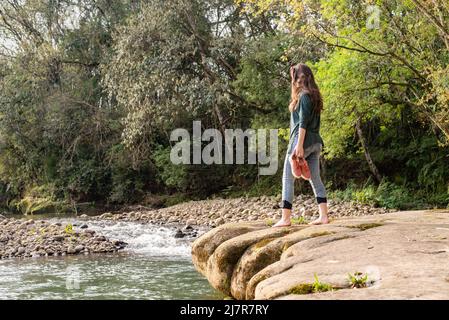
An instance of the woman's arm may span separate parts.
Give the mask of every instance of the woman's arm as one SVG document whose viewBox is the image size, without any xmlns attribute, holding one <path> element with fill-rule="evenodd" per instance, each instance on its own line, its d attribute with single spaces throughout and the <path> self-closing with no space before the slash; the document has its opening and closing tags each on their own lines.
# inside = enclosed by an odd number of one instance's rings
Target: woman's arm
<svg viewBox="0 0 449 320">
<path fill-rule="evenodd" d="M 306 133 L 306 129 L 310 120 L 311 116 L 311 102 L 309 97 L 307 94 L 303 94 L 301 97 L 298 108 L 299 114 L 299 122 L 298 141 L 295 150 L 295 156 L 302 158 L 304 155 L 304 150 L 303 146 Z"/>
<path fill-rule="evenodd" d="M 295 150 L 295 155 L 300 158 L 303 158 L 304 156 L 304 150 L 303 146 L 306 133 L 306 129 L 302 128 L 299 128 L 298 139 L 298 141 Z"/>
</svg>

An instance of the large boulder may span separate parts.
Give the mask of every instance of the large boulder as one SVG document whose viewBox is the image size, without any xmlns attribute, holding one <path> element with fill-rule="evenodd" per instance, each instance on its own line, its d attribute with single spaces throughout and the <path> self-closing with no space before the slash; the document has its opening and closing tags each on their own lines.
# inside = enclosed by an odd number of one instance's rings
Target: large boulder
<svg viewBox="0 0 449 320">
<path fill-rule="evenodd" d="M 247 249 L 234 267 L 231 283 L 231 293 L 234 298 L 239 299 L 253 299 L 254 289 L 252 286 L 247 286 L 251 279 L 263 269 L 268 266 L 278 261 L 285 253 L 290 251 L 291 246 L 301 241 L 312 238 L 319 237 L 324 235 L 320 227 L 315 226 L 311 227 L 302 226 L 288 234 L 277 238 L 272 238 L 264 239 L 256 243 Z M 333 234 L 348 228 L 332 226 L 327 229 L 326 234 Z M 260 272 L 259 276 L 264 274 Z"/>
<path fill-rule="evenodd" d="M 250 222 L 246 223 L 231 223 L 215 228 L 195 241 L 192 246 L 192 259 L 194 264 L 198 271 L 204 275 L 206 275 L 206 268 L 208 260 L 220 244 L 230 239 L 249 232 L 266 228 L 265 224 L 261 222 Z"/>
<path fill-rule="evenodd" d="M 393 213 L 384 215 L 339 219 L 322 226 L 297 226 L 281 228 L 269 228 L 262 223 L 226 224 L 205 234 L 194 243 L 193 258 L 196 268 L 205 275 L 213 287 L 237 299 L 449 299 L 449 293 L 449 211 L 414 211 Z M 368 278 L 357 285 L 349 280 L 349 274 Z M 320 292 L 312 290 L 314 282 L 320 284 L 332 291 Z M 201 257 L 196 257 L 196 253 L 201 253 Z"/>
<path fill-rule="evenodd" d="M 291 227 L 293 228 L 267 228 L 246 233 L 230 239 L 220 244 L 209 258 L 207 264 L 206 276 L 213 287 L 222 292 L 230 296 L 230 288 L 231 284 L 230 280 L 235 266 L 242 255 L 250 246 L 266 239 L 274 239 L 282 236 L 294 231 L 297 228 Z"/>
</svg>

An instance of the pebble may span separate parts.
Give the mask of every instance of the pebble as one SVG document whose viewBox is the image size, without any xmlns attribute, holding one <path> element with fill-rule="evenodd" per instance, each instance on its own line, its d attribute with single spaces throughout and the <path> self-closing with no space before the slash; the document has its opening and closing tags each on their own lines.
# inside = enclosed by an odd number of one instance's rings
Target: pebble
<svg viewBox="0 0 449 320">
<path fill-rule="evenodd" d="M 182 232 L 183 231 L 178 229 L 175 234 L 174 237 L 177 238 L 181 238 L 185 237 L 185 234 Z"/>
</svg>

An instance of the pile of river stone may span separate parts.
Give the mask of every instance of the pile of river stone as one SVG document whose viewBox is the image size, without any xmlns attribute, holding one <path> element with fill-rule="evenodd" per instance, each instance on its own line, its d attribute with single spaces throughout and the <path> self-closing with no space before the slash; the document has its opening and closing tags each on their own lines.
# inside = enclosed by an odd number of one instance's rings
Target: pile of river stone
<svg viewBox="0 0 449 320">
<path fill-rule="evenodd" d="M 280 204 L 280 196 L 264 196 L 260 197 L 245 197 L 229 199 L 215 199 L 199 201 L 190 201 L 166 208 L 152 210 L 143 208 L 134 211 L 115 213 L 107 212 L 95 218 L 100 220 L 133 221 L 144 223 L 150 223 L 164 225 L 174 225 L 197 226 L 215 227 L 228 222 L 259 221 L 257 220 L 275 220 L 279 218 L 281 213 Z M 387 213 L 393 211 L 383 208 L 375 208 L 370 206 L 334 200 L 330 200 L 330 217 L 334 218 L 346 216 L 362 216 Z M 318 209 L 315 200 L 312 196 L 302 195 L 298 195 L 294 201 L 294 216 L 298 217 L 301 216 L 307 221 L 315 218 L 318 214 Z"/>
<path fill-rule="evenodd" d="M 0 215 L 0 259 L 20 257 L 61 256 L 75 254 L 103 253 L 110 252 L 115 252 L 125 247 L 126 243 L 117 240 L 113 242 L 101 235 L 97 235 L 94 230 L 90 230 L 86 224 L 80 226 L 80 228 L 74 228 L 69 225 L 64 225 L 58 222 L 54 223 L 42 220 L 38 220 L 7 218 Z"/>
</svg>

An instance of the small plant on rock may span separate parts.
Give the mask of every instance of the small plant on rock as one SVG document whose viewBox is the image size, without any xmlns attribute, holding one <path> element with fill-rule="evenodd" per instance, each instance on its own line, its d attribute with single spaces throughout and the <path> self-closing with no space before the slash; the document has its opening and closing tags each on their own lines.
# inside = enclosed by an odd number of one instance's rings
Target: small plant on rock
<svg viewBox="0 0 449 320">
<path fill-rule="evenodd" d="M 72 235 L 74 232 L 72 224 L 67 224 L 65 227 L 65 232 L 68 234 Z"/>
<path fill-rule="evenodd" d="M 265 222 L 267 226 L 272 227 L 270 226 L 274 225 L 274 221 L 271 219 L 267 219 Z"/>
<path fill-rule="evenodd" d="M 330 291 L 334 290 L 333 289 L 333 287 L 329 284 L 323 283 L 319 281 L 317 274 L 315 274 L 314 277 L 315 280 L 313 284 L 312 283 L 312 288 L 314 293 Z"/>
<path fill-rule="evenodd" d="M 351 286 L 351 288 L 365 288 L 367 285 L 368 275 L 360 272 L 355 272 L 354 274 L 350 274 L 350 272 L 348 275 Z"/>
<path fill-rule="evenodd" d="M 307 223 L 306 219 L 302 216 L 298 217 L 295 217 L 291 219 L 292 224 L 296 224 L 300 225 L 303 224 L 307 224 Z"/>
</svg>

